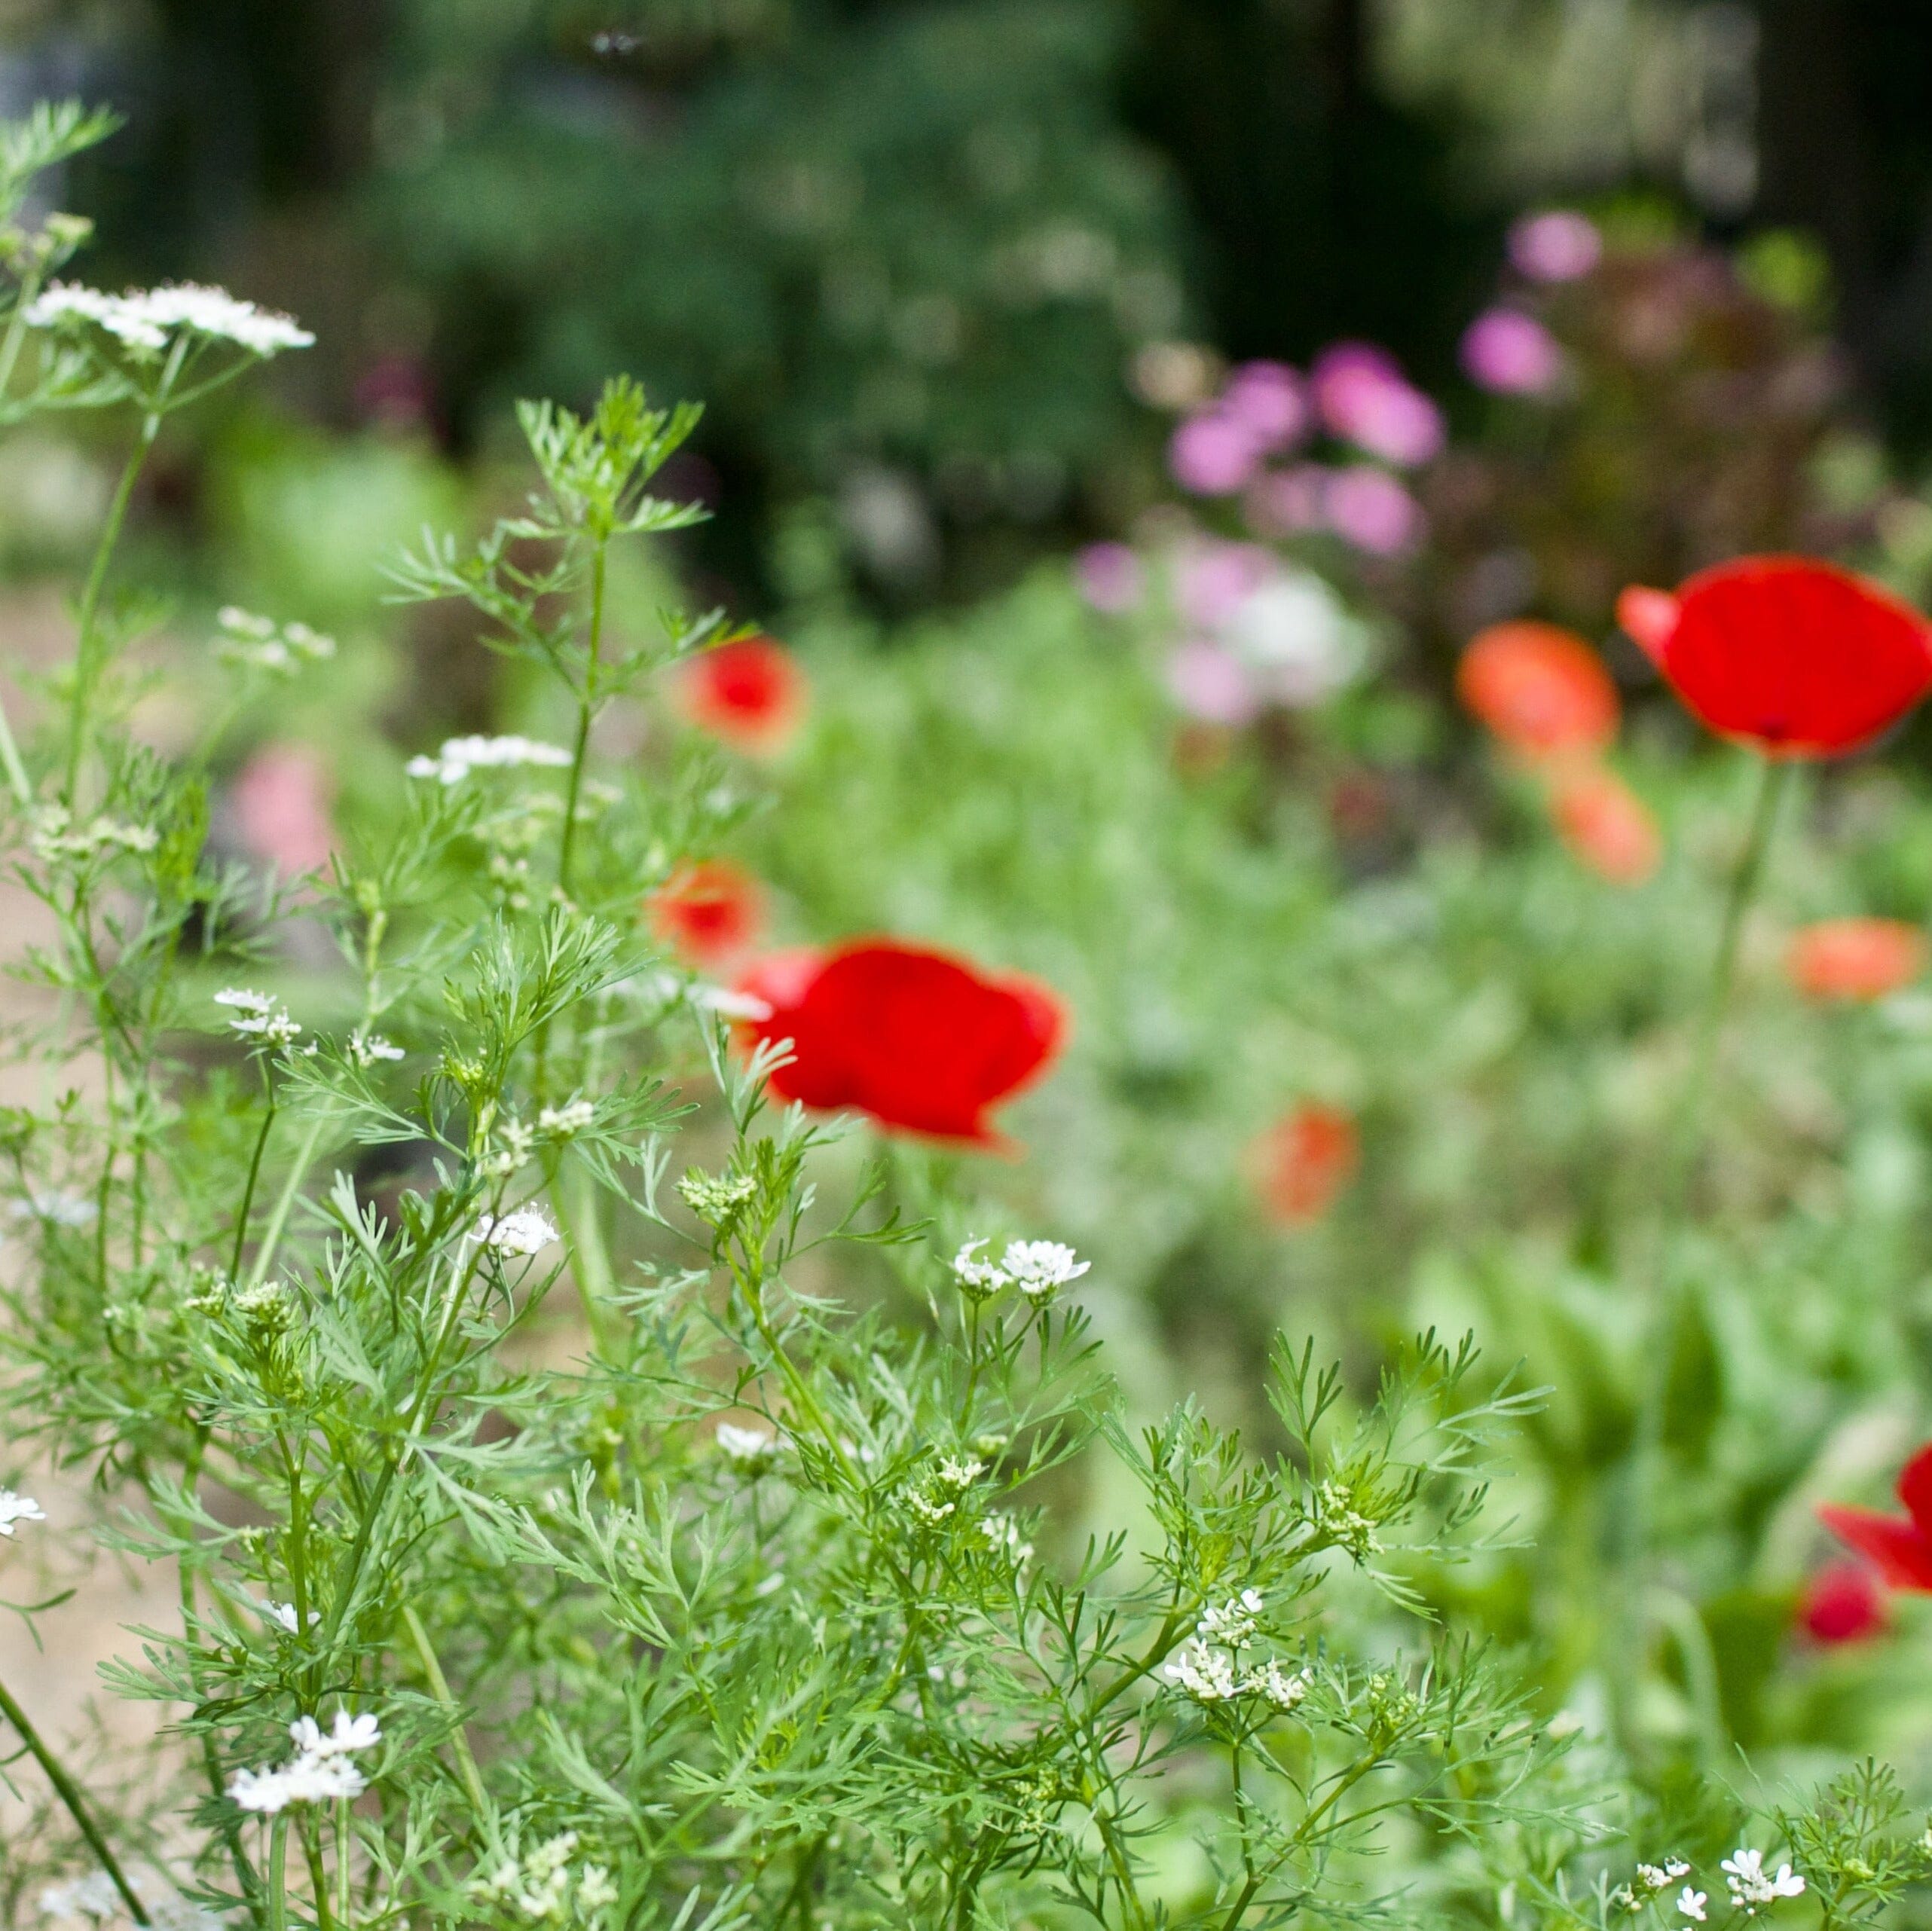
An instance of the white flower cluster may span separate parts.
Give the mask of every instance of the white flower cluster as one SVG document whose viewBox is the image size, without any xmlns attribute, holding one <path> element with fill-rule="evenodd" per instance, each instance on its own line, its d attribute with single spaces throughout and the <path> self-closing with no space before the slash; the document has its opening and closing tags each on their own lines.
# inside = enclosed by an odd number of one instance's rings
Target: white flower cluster
<svg viewBox="0 0 1932 1931">
<path fill-rule="evenodd" d="M 0 1537 L 13 1538 L 16 1523 L 20 1521 L 41 1522 L 48 1519 L 38 1502 L 31 1497 L 19 1495 L 10 1488 L 0 1488 Z"/>
<path fill-rule="evenodd" d="M 298 622 L 278 625 L 273 620 L 228 605 L 218 612 L 215 653 L 221 660 L 286 677 L 292 676 L 305 665 L 333 658 L 336 651 L 335 640 Z"/>
<path fill-rule="evenodd" d="M 436 779 L 445 787 L 454 787 L 478 768 L 537 765 L 564 768 L 570 765 L 572 755 L 563 748 L 518 735 L 491 737 L 474 735 L 445 741 L 435 756 L 418 756 L 411 759 L 405 768 L 410 778 Z"/>
<path fill-rule="evenodd" d="M 1721 1861 L 1733 1905 L 1752 1915 L 1780 1899 L 1802 1895 L 1807 1888 L 1805 1879 L 1794 1874 L 1790 1863 L 1781 1864 L 1775 1874 L 1765 1871 L 1763 1853 L 1742 1846 L 1729 1858 Z"/>
<path fill-rule="evenodd" d="M 1357 1508 L 1356 1493 L 1347 1485 L 1329 1478 L 1321 1482 L 1316 1491 L 1312 1515 L 1316 1525 L 1359 1563 L 1383 1548 L 1375 1520 Z"/>
<path fill-rule="evenodd" d="M 91 1225 L 99 1211 L 95 1201 L 74 1193 L 56 1190 L 41 1190 L 10 1203 L 8 1211 L 15 1220 L 36 1219 L 61 1227 L 76 1229 Z"/>
<path fill-rule="evenodd" d="M 230 988 L 213 995 L 214 1003 L 233 1010 L 241 1015 L 228 1022 L 231 1030 L 238 1034 L 271 1046 L 288 1046 L 301 1034 L 302 1028 L 289 1016 L 280 1002 L 268 995 L 249 988 Z"/>
<path fill-rule="evenodd" d="M 486 1213 L 480 1218 L 472 1237 L 506 1257 L 526 1258 L 558 1239 L 558 1230 L 540 1208 L 527 1205 L 498 1218 Z"/>
<path fill-rule="evenodd" d="M 35 854 L 48 863 L 58 860 L 85 861 L 112 849 L 142 854 L 154 850 L 158 843 L 158 835 L 151 827 L 132 825 L 98 815 L 84 826 L 76 826 L 70 813 L 63 807 L 49 805 L 36 813 L 29 839 Z"/>
<path fill-rule="evenodd" d="M 379 1062 L 399 1062 L 405 1057 L 405 1050 L 379 1034 L 359 1031 L 350 1037 L 346 1046 L 347 1055 L 352 1065 L 365 1070 Z"/>
<path fill-rule="evenodd" d="M 718 1452 L 733 1474 L 746 1480 L 754 1480 L 772 1472 L 778 1466 L 783 1452 L 783 1444 L 774 1432 L 765 1429 L 720 1422 L 713 1438 Z"/>
<path fill-rule="evenodd" d="M 96 1868 L 66 1883 L 48 1887 L 41 1891 L 37 1902 L 41 1915 L 58 1920 L 87 1919 L 96 1926 L 124 1919 L 125 1905 L 106 1872 Z M 222 1921 L 182 1897 L 170 1884 L 151 1871 L 136 1867 L 126 1872 L 130 1887 L 141 1902 L 152 1931 L 222 1931 Z"/>
<path fill-rule="evenodd" d="M 56 283 L 44 292 L 26 310 L 23 319 L 29 327 L 56 330 L 81 325 L 96 326 L 140 356 L 157 354 L 167 349 L 176 331 L 229 342 L 253 355 L 267 359 L 284 350 L 309 347 L 316 338 L 287 316 L 265 310 L 216 287 L 184 283 L 116 295 L 77 285 Z"/>
<path fill-rule="evenodd" d="M 1646 1890 L 1653 1893 L 1662 1891 L 1671 1884 L 1689 1874 L 1691 1866 L 1680 1858 L 1671 1857 L 1658 1865 L 1640 1862 L 1636 1868 L 1637 1878 Z"/>
<path fill-rule="evenodd" d="M 367 1781 L 352 1759 L 355 1753 L 374 1747 L 382 1738 L 377 1719 L 369 1715 L 353 1717 L 345 1710 L 338 1712 L 332 1731 L 323 1732 L 313 1717 L 304 1716 L 290 1725 L 289 1734 L 298 1753 L 289 1764 L 271 1769 L 237 1771 L 231 1778 L 228 1795 L 242 1809 L 268 1814 L 277 1813 L 291 1804 L 355 1798 L 367 1788 Z"/>
<path fill-rule="evenodd" d="M 960 1249 L 952 1263 L 952 1270 L 962 1291 L 975 1301 L 989 1300 L 1010 1287 L 1016 1287 L 1030 1300 L 1039 1305 L 1048 1302 L 1059 1289 L 1090 1271 L 1091 1263 L 1078 1261 L 1074 1248 L 1061 1243 L 1047 1241 L 1010 1242 L 998 1263 L 979 1257 L 978 1250 L 986 1244 L 983 1238 L 969 1242 Z"/>
<path fill-rule="evenodd" d="M 581 1098 L 559 1108 L 545 1107 L 540 1111 L 537 1129 L 541 1133 L 559 1138 L 570 1138 L 592 1124 L 596 1111 L 592 1101 Z"/>
<path fill-rule="evenodd" d="M 1279 1711 L 1292 1711 L 1304 1700 L 1309 1686 L 1306 1672 L 1287 1673 L 1275 1658 L 1243 1671 L 1239 1652 L 1252 1645 L 1264 1599 L 1260 1591 L 1250 1587 L 1221 1605 L 1205 1608 L 1192 1637 L 1179 1646 L 1163 1672 L 1187 1696 L 1203 1704 L 1222 1703 L 1243 1696 L 1261 1696 Z"/>
<path fill-rule="evenodd" d="M 616 1902 L 618 1893 L 605 1867 L 588 1864 L 573 1875 L 570 1864 L 579 1839 L 576 1832 L 565 1832 L 501 1865 L 490 1876 L 474 1880 L 472 1891 L 483 1899 L 512 1905 L 524 1918 L 535 1923 L 564 1923 L 571 1919 L 587 1920 Z M 574 1912 L 570 1895 L 574 1882 Z"/>
<path fill-rule="evenodd" d="M 1034 1554 L 1034 1544 L 1025 1539 L 1019 1523 L 1012 1515 L 995 1513 L 987 1515 L 980 1524 L 980 1532 L 994 1552 L 1016 1566 L 1028 1561 Z"/>
</svg>

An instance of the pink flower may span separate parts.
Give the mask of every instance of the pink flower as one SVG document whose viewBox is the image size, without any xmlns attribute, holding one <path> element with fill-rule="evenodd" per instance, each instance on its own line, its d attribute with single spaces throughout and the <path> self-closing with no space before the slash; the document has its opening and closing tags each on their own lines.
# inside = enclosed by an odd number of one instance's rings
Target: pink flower
<svg viewBox="0 0 1932 1931">
<path fill-rule="evenodd" d="M 1276 452 L 1290 446 L 1304 434 L 1309 424 L 1310 411 L 1302 378 L 1292 368 L 1276 362 L 1254 361 L 1240 365 L 1234 370 L 1220 401 L 1220 411 L 1249 429 L 1265 452 Z"/>
<path fill-rule="evenodd" d="M 1140 602 L 1144 591 L 1144 573 L 1139 557 L 1131 547 L 1116 541 L 1090 544 L 1078 552 L 1075 561 L 1075 579 L 1081 596 L 1093 609 L 1105 614 L 1118 615 L 1135 608 Z"/>
<path fill-rule="evenodd" d="M 1328 525 L 1354 548 L 1371 555 L 1386 557 L 1398 555 L 1413 548 L 1423 534 L 1423 519 L 1420 508 L 1401 482 L 1383 471 L 1365 464 L 1339 469 L 1331 478 L 1325 493 L 1325 511 Z"/>
<path fill-rule="evenodd" d="M 1250 485 L 1244 504 L 1244 514 L 1249 526 L 1259 534 L 1276 538 L 1287 537 L 1325 527 L 1324 505 L 1328 472 L 1319 464 L 1303 463 L 1284 470 L 1264 472 Z"/>
<path fill-rule="evenodd" d="M 1510 261 L 1520 273 L 1532 280 L 1548 283 L 1573 280 L 1590 273 L 1601 258 L 1603 243 L 1598 229 L 1586 216 L 1572 210 L 1554 210 L 1523 216 L 1509 230 L 1507 245 Z"/>
<path fill-rule="evenodd" d="M 285 743 L 267 745 L 254 753 L 233 783 L 230 799 L 240 839 L 249 851 L 291 877 L 326 866 L 335 844 L 331 812 L 333 787 L 320 758 L 307 746 Z"/>
<path fill-rule="evenodd" d="M 1556 340 L 1538 319 L 1520 310 L 1497 307 L 1484 312 L 1472 322 L 1461 339 L 1460 359 L 1464 370 L 1475 383 L 1494 393 L 1524 396 L 1545 396 L 1555 388 L 1563 375 L 1564 357 Z"/>
<path fill-rule="evenodd" d="M 1210 640 L 1196 639 L 1183 642 L 1175 649 L 1167 666 L 1167 682 L 1171 693 L 1184 712 L 1205 723 L 1236 726 L 1251 720 L 1260 706 L 1242 662 L 1231 651 Z"/>
<path fill-rule="evenodd" d="M 1324 424 L 1334 435 L 1399 466 L 1412 467 L 1429 461 L 1441 452 L 1445 439 L 1444 420 L 1435 403 L 1407 382 L 1393 358 L 1372 344 L 1347 341 L 1333 345 L 1316 359 L 1310 380 L 1318 411 Z"/>
<path fill-rule="evenodd" d="M 1228 495 L 1242 488 L 1253 473 L 1262 453 L 1260 442 L 1250 426 L 1217 408 L 1199 413 L 1185 420 L 1175 431 L 1169 449 L 1169 466 L 1175 481 L 1191 494 Z"/>
<path fill-rule="evenodd" d="M 1175 561 L 1173 600 L 1182 621 L 1194 625 L 1218 629 L 1274 570 L 1273 559 L 1267 551 L 1256 545 L 1209 541 L 1189 545 L 1179 551 Z"/>
</svg>

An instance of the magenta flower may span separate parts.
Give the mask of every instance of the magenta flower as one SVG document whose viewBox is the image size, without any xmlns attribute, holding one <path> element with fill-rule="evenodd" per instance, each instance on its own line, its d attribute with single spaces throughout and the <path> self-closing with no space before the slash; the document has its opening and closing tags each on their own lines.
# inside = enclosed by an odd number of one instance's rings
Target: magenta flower
<svg viewBox="0 0 1932 1931">
<path fill-rule="evenodd" d="M 1223 646 L 1204 639 L 1192 639 L 1178 645 L 1168 663 L 1167 682 L 1171 693 L 1183 711 L 1203 722 L 1232 726 L 1249 723 L 1259 709 L 1259 701 L 1240 658 Z"/>
<path fill-rule="evenodd" d="M 1270 554 L 1259 545 L 1210 540 L 1189 545 L 1180 550 L 1175 559 L 1173 600 L 1178 614 L 1190 625 L 1214 629 L 1224 624 L 1249 595 L 1273 573 L 1275 566 Z"/>
<path fill-rule="evenodd" d="M 1215 409 L 1201 412 L 1185 420 L 1175 431 L 1169 449 L 1169 467 L 1176 482 L 1192 493 L 1209 496 L 1230 494 L 1243 488 L 1253 473 L 1263 454 L 1260 442 L 1252 429 L 1230 414 Z"/>
<path fill-rule="evenodd" d="M 1423 518 L 1420 507 L 1399 480 L 1369 465 L 1356 465 L 1337 471 L 1331 478 L 1325 493 L 1325 509 L 1328 525 L 1354 548 L 1376 556 L 1393 557 L 1413 548 L 1423 536 Z"/>
<path fill-rule="evenodd" d="M 1564 366 L 1563 351 L 1548 329 L 1536 318 L 1518 310 L 1500 307 L 1486 310 L 1472 323 L 1461 339 L 1460 358 L 1465 372 L 1479 386 L 1496 394 L 1545 396 L 1561 382 Z"/>
<path fill-rule="evenodd" d="M 1408 383 L 1392 357 L 1372 344 L 1345 341 L 1332 346 L 1317 359 L 1310 379 L 1317 409 L 1324 424 L 1334 435 L 1399 467 L 1413 467 L 1428 461 L 1441 452 L 1446 436 L 1443 417 L 1434 402 Z"/>
<path fill-rule="evenodd" d="M 1510 261 L 1520 273 L 1532 280 L 1549 283 L 1576 280 L 1591 273 L 1601 257 L 1603 245 L 1599 231 L 1587 217 L 1573 210 L 1554 210 L 1523 216 L 1510 228 L 1507 245 Z"/>
<path fill-rule="evenodd" d="M 1102 542 L 1087 545 L 1078 553 L 1075 560 L 1075 580 L 1081 596 L 1091 608 L 1105 614 L 1118 616 L 1139 605 L 1144 592 L 1144 573 L 1139 557 L 1130 546 L 1116 542 Z"/>
<path fill-rule="evenodd" d="M 1302 377 L 1291 367 L 1276 362 L 1255 361 L 1243 364 L 1234 370 L 1219 402 L 1220 411 L 1249 429 L 1264 452 L 1274 453 L 1289 448 L 1301 438 L 1309 426 L 1310 411 Z"/>
</svg>

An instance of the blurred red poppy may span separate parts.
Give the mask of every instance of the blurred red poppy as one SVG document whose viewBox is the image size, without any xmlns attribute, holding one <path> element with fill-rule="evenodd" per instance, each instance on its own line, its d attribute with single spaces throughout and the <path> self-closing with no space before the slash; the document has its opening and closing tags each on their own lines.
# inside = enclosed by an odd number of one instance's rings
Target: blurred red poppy
<svg viewBox="0 0 1932 1931">
<path fill-rule="evenodd" d="M 1579 861 L 1609 882 L 1622 885 L 1639 885 L 1654 874 L 1661 855 L 1661 839 L 1649 808 L 1622 779 L 1607 770 L 1594 768 L 1564 777 L 1551 790 L 1549 802 L 1552 818 L 1566 845 Z"/>
<path fill-rule="evenodd" d="M 1617 735 L 1620 706 L 1616 689 L 1599 655 L 1580 635 L 1552 625 L 1531 620 L 1495 624 L 1478 634 L 1463 654 L 1457 674 L 1457 692 L 1464 706 L 1508 747 L 1536 761 L 1602 750 Z"/>
<path fill-rule="evenodd" d="M 1875 584 L 1836 567 L 1800 558 L 1770 555 L 1742 558 L 1692 576 L 1676 595 L 1635 586 L 1618 600 L 1619 622 L 1655 662 L 1686 706 L 1707 728 L 1778 757 L 1827 757 L 1857 750 L 1897 723 L 1932 689 L 1932 628 L 1920 614 Z"/>
<path fill-rule="evenodd" d="M 1285 1225 L 1304 1225 L 1320 1218 L 1355 1174 L 1359 1160 L 1359 1135 L 1351 1115 L 1336 1106 L 1316 1101 L 1302 1101 L 1257 1141 L 1251 1153 L 1251 1176 L 1263 1207 L 1271 1218 Z"/>
<path fill-rule="evenodd" d="M 1887 996 L 1918 976 L 1927 961 L 1925 937 L 1918 927 L 1902 921 L 1874 917 L 1854 917 L 1819 922 L 1803 928 L 1793 936 L 1787 956 L 1787 972 L 1794 985 L 1808 998 L 1822 1001 L 1872 1001 Z"/>
<path fill-rule="evenodd" d="M 690 723 L 738 749 L 756 754 L 776 751 L 790 738 L 803 716 L 807 699 L 806 680 L 793 655 L 770 637 L 756 636 L 735 640 L 701 652 L 680 667 L 675 688 L 680 707 Z"/>
<path fill-rule="evenodd" d="M 658 940 L 692 966 L 712 969 L 730 961 L 754 944 L 763 924 L 761 896 L 757 881 L 736 865 L 720 859 L 685 864 L 648 897 L 647 904 L 652 931 Z"/>
<path fill-rule="evenodd" d="M 1907 1513 L 1904 1519 L 1862 1508 L 1833 1504 L 1821 1505 L 1817 1511 L 1822 1523 L 1839 1540 L 1875 1563 L 1882 1580 L 1893 1588 L 1932 1592 L 1932 1444 L 1920 1449 L 1903 1468 L 1896 1491 Z"/>
<path fill-rule="evenodd" d="M 1806 1636 L 1820 1645 L 1834 1645 L 1860 1641 L 1882 1630 L 1887 1620 L 1885 1599 L 1880 1580 L 1864 1562 L 1839 1561 L 1827 1564 L 1808 1580 L 1799 1603 L 1798 1624 Z"/>
<path fill-rule="evenodd" d="M 824 1111 L 856 1109 L 891 1129 L 992 1147 L 1006 1144 L 988 1120 L 989 1111 L 1038 1076 L 1059 1052 L 1068 1028 L 1065 1006 L 1050 988 L 1023 976 L 986 974 L 968 961 L 936 950 L 881 939 L 852 942 L 821 955 L 785 953 L 758 962 L 741 979 L 739 989 L 769 1006 L 769 1017 L 745 1022 L 745 1032 L 758 1042 L 791 1041 L 791 1061 L 772 1074 L 770 1089 L 778 1097 Z"/>
</svg>

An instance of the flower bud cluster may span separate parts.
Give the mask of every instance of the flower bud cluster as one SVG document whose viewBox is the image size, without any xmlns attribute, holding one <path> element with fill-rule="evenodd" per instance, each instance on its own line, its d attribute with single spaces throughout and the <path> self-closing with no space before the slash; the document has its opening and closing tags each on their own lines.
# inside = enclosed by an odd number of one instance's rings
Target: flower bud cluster
<svg viewBox="0 0 1932 1931">
<path fill-rule="evenodd" d="M 560 1924 L 589 1919 L 616 1902 L 618 1893 L 607 1868 L 596 1865 L 573 1865 L 579 1838 L 573 1830 L 552 1838 L 519 1856 L 508 1859 L 493 1872 L 472 1881 L 471 1893 L 481 1901 L 509 1906 L 526 1921 Z"/>
<path fill-rule="evenodd" d="M 367 1787 L 367 1780 L 353 1760 L 355 1755 L 379 1743 L 382 1733 L 374 1716 L 352 1716 L 344 1709 L 338 1713 L 332 1730 L 323 1731 L 313 1717 L 304 1716 L 290 1725 L 289 1734 L 298 1753 L 289 1763 L 274 1768 L 237 1771 L 229 1781 L 228 1795 L 242 1809 L 268 1814 L 276 1814 L 292 1804 L 326 1802 L 358 1797 Z"/>
<path fill-rule="evenodd" d="M 247 988 L 229 988 L 213 995 L 214 1003 L 235 1011 L 240 1015 L 228 1022 L 231 1031 L 269 1047 L 282 1047 L 291 1045 L 303 1031 L 279 1001 L 263 993 Z"/>
<path fill-rule="evenodd" d="M 215 655 L 222 661 L 287 677 L 295 676 L 304 665 L 333 658 L 337 647 L 334 640 L 297 621 L 279 626 L 274 620 L 228 605 L 218 612 Z"/>
<path fill-rule="evenodd" d="M 31 848 L 44 862 L 86 862 L 114 851 L 142 854 L 155 850 L 159 835 L 151 827 L 129 824 L 98 814 L 84 826 L 76 826 L 72 814 L 63 806 L 48 805 L 36 812 L 30 837 Z"/>
<path fill-rule="evenodd" d="M 1182 1645 L 1164 1667 L 1163 1674 L 1185 1695 L 1204 1706 L 1224 1703 L 1243 1697 L 1260 1697 L 1279 1712 L 1292 1711 L 1306 1696 L 1309 1685 L 1307 1672 L 1286 1673 L 1275 1658 L 1245 1669 L 1240 1652 L 1252 1646 L 1265 1603 L 1261 1591 L 1249 1587 L 1220 1605 L 1208 1605 L 1198 1620 L 1194 1636 Z"/>
<path fill-rule="evenodd" d="M 1062 1243 L 1046 1241 L 1010 1242 L 998 1263 L 979 1256 L 978 1250 L 986 1244 L 983 1238 L 968 1242 L 955 1257 L 952 1269 L 962 1293 L 975 1302 L 990 1300 L 1010 1287 L 1016 1288 L 1027 1300 L 1041 1306 L 1051 1300 L 1059 1289 L 1090 1271 L 1091 1263 L 1078 1261 L 1075 1250 Z"/>
</svg>

